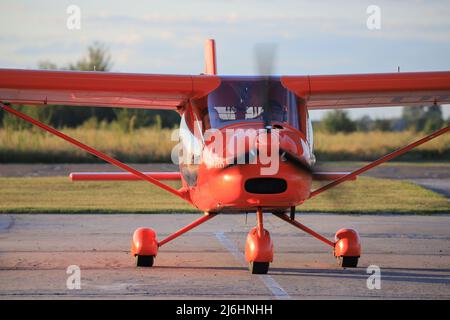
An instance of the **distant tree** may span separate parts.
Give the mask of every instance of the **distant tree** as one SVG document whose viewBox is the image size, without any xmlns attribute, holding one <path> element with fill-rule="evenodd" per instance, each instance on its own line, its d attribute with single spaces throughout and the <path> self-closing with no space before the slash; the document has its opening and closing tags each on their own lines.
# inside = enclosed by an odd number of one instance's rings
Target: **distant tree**
<svg viewBox="0 0 450 320">
<path fill-rule="evenodd" d="M 403 131 L 407 128 L 406 121 L 402 118 L 397 118 L 392 120 L 392 130 L 395 131 Z"/>
<path fill-rule="evenodd" d="M 40 69 L 47 70 L 54 70 L 58 69 L 58 66 L 56 64 L 46 60 L 42 61 L 41 60 L 38 64 L 38 68 Z"/>
<path fill-rule="evenodd" d="M 348 133 L 356 131 L 356 126 L 355 122 L 350 119 L 346 111 L 340 110 L 335 110 L 327 113 L 323 118 L 322 123 L 324 130 L 330 133 L 334 133 L 341 132 Z"/>
<path fill-rule="evenodd" d="M 444 123 L 442 111 L 440 106 L 438 105 L 434 105 L 430 107 L 428 107 L 428 108 L 424 116 L 425 116 L 425 120 L 424 129 L 425 132 L 430 133 L 439 129 L 443 127 Z"/>
<path fill-rule="evenodd" d="M 356 126 L 356 130 L 359 131 L 366 132 L 372 130 L 373 125 L 373 121 L 370 116 L 366 115 L 355 121 Z"/>
<path fill-rule="evenodd" d="M 376 119 L 374 122 L 373 130 L 382 131 L 391 131 L 392 129 L 393 123 L 391 120 L 387 119 Z"/>
<path fill-rule="evenodd" d="M 424 129 L 425 121 L 425 113 L 426 111 L 424 106 L 420 106 L 416 107 L 405 107 L 403 108 L 402 117 L 406 123 L 406 128 L 415 130 L 416 131 L 421 131 Z"/>
<path fill-rule="evenodd" d="M 69 64 L 68 68 L 69 70 L 90 71 L 110 71 L 112 65 L 111 56 L 107 48 L 102 43 L 98 42 L 94 42 L 94 44 L 88 47 L 88 54 L 77 62 L 73 64 Z"/>
<path fill-rule="evenodd" d="M 161 124 L 161 127 L 168 128 L 173 128 L 178 126 L 180 121 L 180 115 L 176 112 L 174 112 L 170 110 L 145 110 L 148 115 L 150 120 L 149 124 L 151 125 L 155 125 L 157 126 L 159 120 Z"/>
<path fill-rule="evenodd" d="M 139 109 L 132 109 L 122 108 L 120 109 L 115 109 L 118 124 L 121 129 L 125 132 L 131 132 L 135 129 L 140 128 L 149 124 L 149 117 L 145 110 Z"/>
<path fill-rule="evenodd" d="M 16 106 L 15 104 L 14 109 L 15 109 L 32 117 L 42 122 L 48 123 L 52 115 L 52 110 L 47 106 L 32 106 L 22 105 Z M 4 129 L 11 130 L 21 130 L 34 128 L 32 124 L 21 119 L 8 113 L 3 115 L 2 121 L 2 125 Z M 37 132 L 42 132 L 41 130 Z"/>
<path fill-rule="evenodd" d="M 441 106 L 437 105 L 433 105 L 428 107 L 423 106 L 417 107 L 404 107 L 403 112 L 402 118 L 406 121 L 407 128 L 412 129 L 416 131 L 422 131 L 431 132 L 437 130 L 443 126 L 445 122 L 442 113 Z"/>
</svg>

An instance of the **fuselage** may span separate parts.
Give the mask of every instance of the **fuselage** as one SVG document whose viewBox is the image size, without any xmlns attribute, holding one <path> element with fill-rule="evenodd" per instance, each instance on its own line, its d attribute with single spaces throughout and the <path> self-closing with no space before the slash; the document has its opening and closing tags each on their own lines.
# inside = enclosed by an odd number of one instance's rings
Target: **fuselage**
<svg viewBox="0 0 450 320">
<path fill-rule="evenodd" d="M 309 198 L 312 178 L 311 169 L 315 161 L 312 142 L 312 130 L 306 109 L 293 93 L 284 88 L 277 77 L 229 77 L 221 77 L 221 84 L 205 98 L 192 101 L 181 111 L 179 161 L 183 185 L 194 205 L 201 210 L 211 212 L 241 212 L 252 211 L 259 206 L 277 212 L 283 212 Z"/>
</svg>

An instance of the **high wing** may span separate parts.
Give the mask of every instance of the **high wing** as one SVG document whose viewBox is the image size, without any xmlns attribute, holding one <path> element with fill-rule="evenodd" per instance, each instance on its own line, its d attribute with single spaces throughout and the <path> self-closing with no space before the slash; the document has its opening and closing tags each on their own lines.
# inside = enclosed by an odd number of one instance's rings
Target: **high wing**
<svg viewBox="0 0 450 320">
<path fill-rule="evenodd" d="M 154 109 L 170 109 L 175 110 L 189 99 L 205 96 L 219 85 L 220 81 L 219 77 L 208 75 L 165 75 L 98 72 L 63 71 L 6 69 L 0 69 L 0 101 L 4 102 L 26 104 L 55 104 L 73 106 L 99 106 L 133 108 Z"/>
<path fill-rule="evenodd" d="M 440 104 L 450 104 L 450 72 L 416 72 L 411 73 L 358 74 L 350 75 L 324 75 L 302 76 L 282 76 L 281 81 L 284 86 L 295 93 L 299 97 L 304 99 L 308 109 L 314 110 L 327 109 L 355 108 L 397 106 L 410 106 Z"/>
</svg>

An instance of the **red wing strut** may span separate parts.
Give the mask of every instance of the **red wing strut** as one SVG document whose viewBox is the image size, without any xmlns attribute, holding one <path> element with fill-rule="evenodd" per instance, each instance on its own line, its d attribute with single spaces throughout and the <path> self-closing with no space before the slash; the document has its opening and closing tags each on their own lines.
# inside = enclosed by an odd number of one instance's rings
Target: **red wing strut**
<svg viewBox="0 0 450 320">
<path fill-rule="evenodd" d="M 346 175 L 350 173 L 351 172 L 320 172 L 316 171 L 318 172 L 313 172 L 312 176 L 313 180 L 318 181 L 326 181 L 335 180 L 341 178 Z M 350 180 L 355 180 L 356 178 L 355 176 L 354 178 Z"/>
<path fill-rule="evenodd" d="M 318 189 L 311 192 L 310 197 L 311 198 L 344 182 L 349 180 L 353 180 L 357 176 L 383 163 L 399 156 L 441 135 L 450 131 L 450 126 L 440 129 L 425 137 L 408 145 L 382 157 L 375 161 L 370 163 L 367 165 L 348 174 L 343 176 L 336 180 Z"/>
</svg>

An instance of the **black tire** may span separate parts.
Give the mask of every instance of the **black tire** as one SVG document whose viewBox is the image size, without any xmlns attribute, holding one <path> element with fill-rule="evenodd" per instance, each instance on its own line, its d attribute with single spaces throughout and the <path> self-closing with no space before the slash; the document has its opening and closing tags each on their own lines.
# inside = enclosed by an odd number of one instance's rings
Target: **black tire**
<svg viewBox="0 0 450 320">
<path fill-rule="evenodd" d="M 352 257 L 346 256 L 348 257 L 343 256 L 345 257 L 337 257 L 338 263 L 342 268 L 356 268 L 358 264 L 359 257 Z"/>
<path fill-rule="evenodd" d="M 136 258 L 136 266 L 139 267 L 152 267 L 154 262 L 154 256 L 143 256 L 137 255 Z"/>
<path fill-rule="evenodd" d="M 252 274 L 267 274 L 269 269 L 269 262 L 250 262 L 249 265 L 249 269 Z"/>
</svg>

